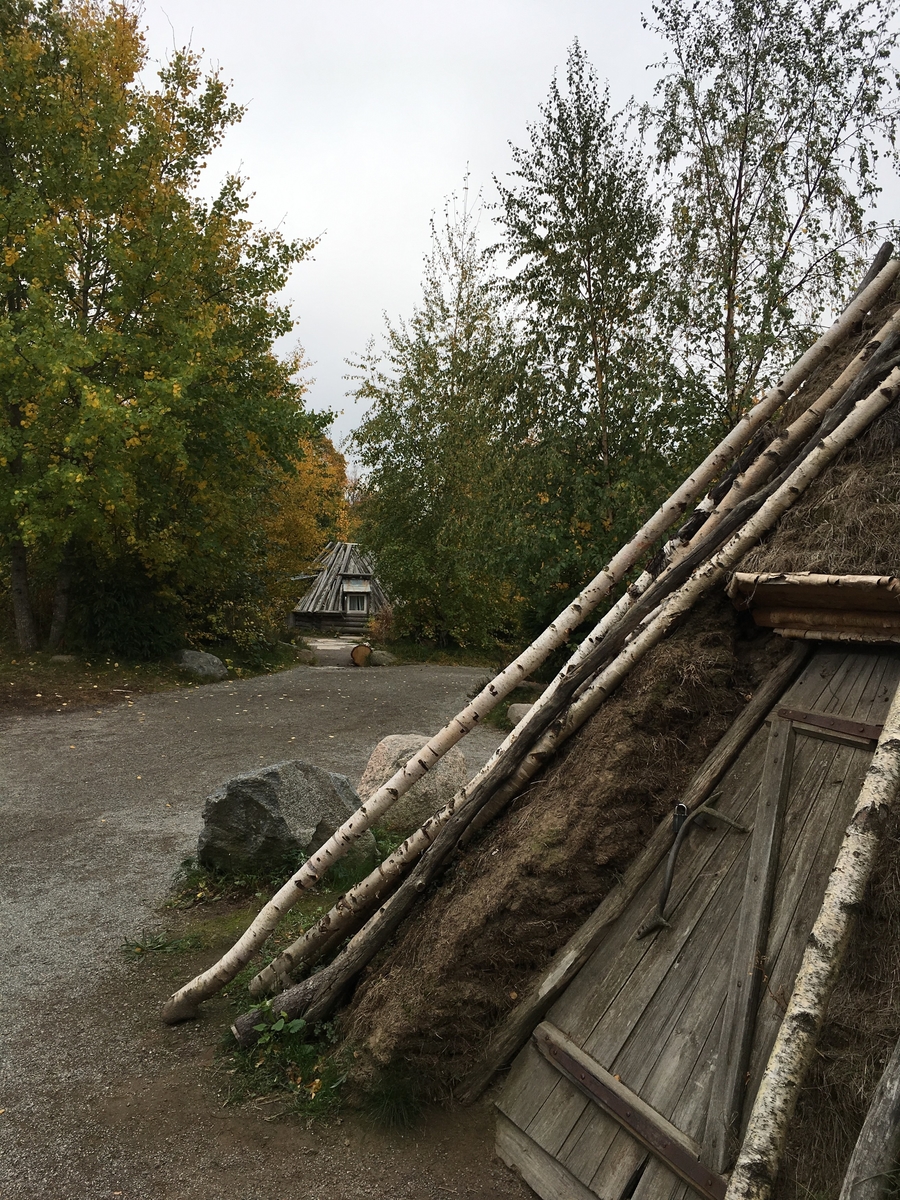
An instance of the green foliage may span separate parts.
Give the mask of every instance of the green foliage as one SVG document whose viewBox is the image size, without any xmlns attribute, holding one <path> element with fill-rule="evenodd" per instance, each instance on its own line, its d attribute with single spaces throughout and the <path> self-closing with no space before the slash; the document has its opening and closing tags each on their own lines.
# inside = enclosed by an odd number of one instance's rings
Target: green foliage
<svg viewBox="0 0 900 1200">
<path fill-rule="evenodd" d="M 554 78 L 539 121 L 529 125 L 530 144 L 513 150 L 514 169 L 508 184 L 498 181 L 503 247 L 512 268 L 507 290 L 521 315 L 522 353 L 532 368 L 516 399 L 514 440 L 520 491 L 515 501 L 523 570 L 518 588 L 529 597 L 540 624 L 547 622 L 671 489 L 683 463 L 704 441 L 696 416 L 675 394 L 667 349 L 654 328 L 652 308 L 660 283 L 656 264 L 661 225 L 658 204 L 649 187 L 647 165 L 629 113 L 612 113 L 608 95 L 576 40 L 569 53 L 564 89 Z"/>
<path fill-rule="evenodd" d="M 361 537 L 375 553 L 380 575 L 392 596 L 397 634 L 485 647 L 547 623 L 667 492 L 706 436 L 694 410 L 676 395 L 667 351 L 650 320 L 659 280 L 655 262 L 660 223 L 647 181 L 647 166 L 625 113 L 616 115 L 577 43 L 570 52 L 564 89 L 554 82 L 526 148 L 513 150 L 515 169 L 508 184 L 498 183 L 503 244 L 491 252 L 480 248 L 474 216 L 467 207 L 448 213 L 425 264 L 422 303 L 408 323 L 387 326 L 385 353 L 371 352 L 359 366 L 356 396 L 372 405 L 354 438 L 366 474 L 361 503 Z M 497 266 L 501 249 L 508 261 L 505 273 Z"/>
<path fill-rule="evenodd" d="M 276 1013 L 264 1008 L 265 1016 L 254 1028 L 258 1035 L 256 1044 L 247 1050 L 234 1049 L 231 1054 L 235 1067 L 229 1099 L 238 1103 L 253 1095 L 264 1095 L 278 1090 L 291 1096 L 291 1108 L 307 1115 L 325 1115 L 340 1105 L 340 1089 L 347 1076 L 340 1054 L 334 1050 L 338 1038 L 334 1026 L 328 1023 L 310 1028 L 303 1019 L 288 1020 L 286 1013 Z"/>
<path fill-rule="evenodd" d="M 127 4 L 2 0 L 0 54 L 0 537 L 9 548 L 24 545 L 42 573 L 51 575 L 66 553 L 106 579 L 121 573 L 117 614 L 92 610 L 84 628 L 128 629 L 128 580 L 150 579 L 144 594 L 189 596 L 196 614 L 214 610 L 219 597 L 244 593 L 263 568 L 264 546 L 253 530 L 302 436 L 316 433 L 323 423 L 302 412 L 302 387 L 293 379 L 300 359 L 280 360 L 272 353 L 272 340 L 291 329 L 290 315 L 272 299 L 311 246 L 250 227 L 241 180 L 228 177 L 211 203 L 200 200 L 194 190 L 208 156 L 240 114 L 218 76 L 202 77 L 196 56 L 179 51 L 160 72 L 156 91 L 139 82 L 146 55 L 135 12 Z"/>
<path fill-rule="evenodd" d="M 849 265 L 856 265 L 859 247 L 875 232 L 865 208 L 877 193 L 878 147 L 893 146 L 897 125 L 897 73 L 890 60 L 897 43 L 895 0 L 677 0 L 654 3 L 652 29 L 668 43 L 656 117 L 659 158 L 670 183 L 671 231 L 666 253 L 672 341 L 685 376 L 721 429 L 733 425 L 756 391 L 809 341 L 809 330 L 832 298 L 845 296 Z"/>
</svg>

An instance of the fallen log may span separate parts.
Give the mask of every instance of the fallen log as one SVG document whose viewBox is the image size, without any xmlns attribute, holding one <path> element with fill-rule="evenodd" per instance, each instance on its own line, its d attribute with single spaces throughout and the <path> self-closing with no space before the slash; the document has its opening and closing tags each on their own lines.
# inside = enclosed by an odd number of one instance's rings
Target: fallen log
<svg viewBox="0 0 900 1200">
<path fill-rule="evenodd" d="M 767 1200 L 772 1194 L 797 1096 L 803 1082 L 851 934 L 855 912 L 861 904 L 881 838 L 883 824 L 900 788 L 900 688 L 896 690 L 884 726 L 836 859 L 818 915 L 805 950 L 796 982 L 757 1094 L 726 1195 L 726 1200 Z"/>
</svg>

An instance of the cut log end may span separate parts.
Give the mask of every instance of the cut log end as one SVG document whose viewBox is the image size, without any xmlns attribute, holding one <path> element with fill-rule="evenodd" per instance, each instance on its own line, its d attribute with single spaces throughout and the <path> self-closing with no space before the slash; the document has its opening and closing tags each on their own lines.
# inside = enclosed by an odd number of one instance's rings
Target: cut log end
<svg viewBox="0 0 900 1200">
<path fill-rule="evenodd" d="M 363 643 L 357 645 L 351 650 L 350 655 L 352 661 L 355 666 L 360 667 L 368 666 L 372 653 L 371 647 Z"/>
</svg>

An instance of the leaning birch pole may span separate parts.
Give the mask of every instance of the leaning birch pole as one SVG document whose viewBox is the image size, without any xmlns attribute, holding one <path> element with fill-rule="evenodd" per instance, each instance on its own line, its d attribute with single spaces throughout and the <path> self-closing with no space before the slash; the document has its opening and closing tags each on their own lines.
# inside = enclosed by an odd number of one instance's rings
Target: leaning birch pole
<svg viewBox="0 0 900 1200">
<path fill-rule="evenodd" d="M 668 528 L 676 522 L 747 441 L 789 397 L 881 297 L 900 274 L 900 260 L 891 260 L 839 317 L 729 433 L 686 480 L 551 625 L 529 647 L 375 793 L 333 835 L 274 895 L 235 944 L 219 961 L 173 994 L 162 1007 L 162 1020 L 172 1023 L 195 1016 L 199 1005 L 233 979 L 297 901 L 304 890 L 314 885 L 331 866 L 348 852 L 349 847 L 489 711 L 568 637 Z M 576 655 L 587 658 L 595 646 L 590 634 Z"/>
<path fill-rule="evenodd" d="M 512 732 L 485 767 L 454 799 L 454 812 L 438 830 L 432 855 L 442 841 L 444 858 L 453 850 L 446 832 L 465 812 L 465 824 L 470 824 L 496 791 L 490 785 L 502 759 L 510 763 L 498 786 L 521 786 L 522 778 L 531 778 L 547 759 L 542 747 L 558 748 L 561 730 L 567 738 L 609 697 L 650 649 L 765 535 L 835 457 L 893 402 L 900 390 L 900 367 L 895 368 L 881 387 L 859 402 L 836 429 L 807 453 L 765 502 L 724 547 L 698 569 L 653 612 L 645 625 L 572 704 L 558 729 L 548 731 L 531 751 L 523 753 Z M 436 871 L 435 865 L 423 872 L 420 859 L 418 880 L 413 874 L 355 936 L 342 954 L 320 975 L 280 994 L 275 1003 L 291 1017 L 313 1015 L 315 1020 L 323 1020 L 345 987 L 388 939 Z M 239 1018 L 234 1027 L 245 1037 L 253 1022 L 247 1016 Z"/>
<path fill-rule="evenodd" d="M 858 403 L 837 429 L 822 439 L 740 531 L 678 590 L 665 600 L 617 657 L 581 693 L 569 708 L 560 722 L 545 732 L 502 786 L 496 798 L 497 804 L 507 801 L 523 787 L 570 736 L 579 729 L 619 685 L 638 661 L 657 644 L 681 617 L 752 548 L 837 454 L 891 403 L 900 389 L 900 370 L 894 369 L 884 384 Z"/>
<path fill-rule="evenodd" d="M 833 458 L 894 400 L 900 387 L 900 368 L 895 368 L 883 385 L 858 402 L 842 423 L 811 450 L 732 539 L 650 614 L 643 627 L 593 681 L 589 681 L 558 722 L 545 730 L 472 820 L 473 829 L 482 826 L 527 784 L 562 744 L 577 731 L 624 680 L 634 667 L 702 597 L 765 535 Z M 522 740 L 518 728 L 512 731 L 477 775 L 450 802 L 404 842 L 383 864 L 341 898 L 335 907 L 256 976 L 251 984 L 251 995 L 260 996 L 288 982 L 292 974 L 320 948 L 386 892 L 430 846 L 438 832 L 474 792 L 485 785 Z M 584 643 L 529 713 L 528 723 L 540 718 L 541 708 L 547 709 L 575 667 L 587 660 Z M 591 650 L 597 652 L 607 631 L 605 619 L 593 630 Z"/>
<path fill-rule="evenodd" d="M 880 841 L 885 818 L 900 789 L 900 687 L 893 700 L 829 880 L 822 905 L 805 950 L 795 985 L 756 1097 L 725 1200 L 767 1200 L 772 1194 L 796 1101 L 805 1076 L 850 937 L 855 911 L 862 902 Z"/>
<path fill-rule="evenodd" d="M 818 427 L 829 412 L 853 390 L 865 385 L 867 378 L 900 345 L 900 308 L 898 308 L 841 373 L 791 424 L 781 431 L 751 465 L 735 479 L 727 494 L 715 507 L 699 530 L 693 535 L 690 545 L 704 537 L 730 511 L 765 482 Z M 851 398 L 856 401 L 865 393 L 865 389 Z"/>
</svg>

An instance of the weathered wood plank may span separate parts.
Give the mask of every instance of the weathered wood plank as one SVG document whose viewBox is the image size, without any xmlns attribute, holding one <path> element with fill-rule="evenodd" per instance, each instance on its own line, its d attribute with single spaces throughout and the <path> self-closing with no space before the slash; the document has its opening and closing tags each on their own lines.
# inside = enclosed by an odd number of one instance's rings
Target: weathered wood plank
<svg viewBox="0 0 900 1200">
<path fill-rule="evenodd" d="M 551 1023 L 543 1022 L 533 1034 L 537 1049 L 593 1101 L 606 1111 L 635 1138 L 708 1200 L 722 1200 L 727 1182 L 699 1161 L 700 1147 L 578 1047 Z"/>
<path fill-rule="evenodd" d="M 879 1082 L 849 1163 L 838 1200 L 885 1200 L 889 1193 L 892 1175 L 896 1177 L 900 1152 L 900 1039 L 898 1041 Z"/>
<path fill-rule="evenodd" d="M 794 746 L 794 735 L 789 721 L 775 720 L 771 726 L 743 892 L 743 899 L 727 991 L 721 1043 L 718 1052 L 719 1068 L 714 1077 L 704 1138 L 704 1158 L 719 1172 L 725 1171 L 736 1153 L 736 1136 L 741 1117 L 745 1076 L 752 1043 L 767 934 L 775 883 L 784 813 L 790 780 Z"/>
<path fill-rule="evenodd" d="M 629 867 L 622 882 L 605 900 L 556 956 L 554 962 L 495 1034 L 482 1060 L 456 1093 L 463 1102 L 470 1102 L 480 1095 L 498 1069 L 507 1063 L 527 1039 L 535 1026 L 588 960 L 609 927 L 627 907 L 668 849 L 669 830 L 660 825 L 645 849 Z M 807 655 L 798 649 L 779 663 L 759 688 L 692 780 L 689 791 L 698 804 L 708 797 L 772 707 L 807 661 Z"/>
<path fill-rule="evenodd" d="M 697 1054 L 701 1052 L 707 1028 L 715 1022 L 724 997 L 724 981 L 718 986 L 709 986 L 711 966 L 730 948 L 736 935 L 740 892 L 740 872 L 729 871 L 715 887 L 707 880 L 711 890 L 700 921 L 693 924 L 691 937 L 636 1022 L 620 1052 L 605 1065 L 670 1120 L 693 1068 Z M 627 1174 L 630 1156 L 622 1151 L 623 1140 L 601 1120 L 577 1129 L 578 1138 L 570 1138 L 561 1156 L 570 1170 L 585 1182 L 590 1181 L 603 1154 L 603 1170 L 624 1153 L 625 1165 L 615 1164 L 614 1176 Z"/>
<path fill-rule="evenodd" d="M 578 1136 L 577 1140 L 585 1145 L 598 1135 L 598 1131 L 595 1123 L 588 1134 L 588 1129 L 573 1129 L 571 1132 L 580 1135 L 589 1134 L 588 1137 Z M 816 760 L 818 756 L 817 747 L 812 747 L 806 756 L 807 760 L 807 769 L 804 773 L 804 777 L 810 773 L 817 765 Z M 646 1056 L 646 1047 L 649 1045 L 654 1045 L 653 1035 L 648 1032 L 648 1036 L 643 1036 L 646 1031 L 642 1023 L 637 1032 L 641 1035 L 638 1039 L 639 1042 L 644 1048 L 643 1052 Z M 862 677 L 864 664 L 856 664 L 859 669 L 854 673 L 856 677 L 856 688 L 858 689 L 862 687 L 865 681 Z M 848 666 L 844 681 L 846 686 L 853 686 L 853 679 Z M 570 1167 L 581 1166 L 581 1162 L 569 1161 Z M 620 1069 L 621 1060 L 616 1060 L 615 1065 L 615 1069 L 618 1073 Z M 707 981 L 704 980 L 702 986 L 707 987 Z M 823 685 L 827 683 L 827 680 L 823 680 Z M 601 1141 L 608 1140 L 604 1136 Z M 841 656 L 844 661 L 847 656 Z M 595 1144 L 595 1149 L 601 1148 Z M 580 991 L 580 984 L 577 990 Z M 629 1076 L 624 1076 L 630 1080 Z M 572 1144 L 570 1140 L 569 1147 Z"/>
<path fill-rule="evenodd" d="M 632 925 L 640 924 L 643 917 L 643 900 L 656 891 L 654 880 L 644 881 L 637 902 L 626 915 L 607 928 L 606 936 L 600 938 L 602 949 L 584 971 L 576 989 L 572 989 L 553 1009 L 552 1018 L 556 1021 L 558 1008 L 569 1013 L 566 1029 L 578 1043 L 592 1013 L 600 1016 L 602 1025 L 620 1019 L 619 1034 L 625 1033 L 624 1043 L 619 1039 L 619 1046 L 629 1045 L 629 1037 L 640 1053 L 641 1044 L 651 1070 L 664 1068 L 668 1048 L 648 1055 L 647 1046 L 655 1046 L 642 1036 L 641 1024 L 615 1013 L 614 1008 L 623 1006 L 626 993 L 637 987 L 637 973 L 647 977 L 640 990 L 650 989 L 650 996 L 646 1002 L 648 1030 L 656 1021 L 654 998 L 657 991 L 663 997 L 677 978 L 674 968 L 679 960 L 685 962 L 686 941 L 680 942 L 660 977 L 652 968 L 656 964 L 644 964 L 644 954 L 631 945 Z M 864 655 L 839 653 L 817 656 L 815 662 L 784 697 L 784 702 L 804 703 L 826 712 L 858 708 L 862 720 L 871 715 L 863 709 L 872 709 L 880 683 L 874 676 L 874 661 Z M 579 1178 L 585 1187 L 583 1171 L 589 1166 L 580 1153 L 598 1133 L 599 1111 L 592 1117 L 574 1087 L 548 1086 L 546 1076 L 534 1090 L 525 1108 L 532 1110 L 534 1127 L 527 1130 L 535 1144 L 545 1145 L 545 1141 L 580 1160 L 577 1175 L 569 1169 L 570 1176 Z M 696 878 L 706 873 L 714 852 L 720 852 L 719 842 L 740 837 L 733 834 L 713 837 L 684 856 L 685 875 L 684 886 L 678 896 L 678 902 L 688 901 L 689 907 L 677 914 L 676 929 L 680 919 L 696 928 L 721 883 L 718 879 L 698 910 L 690 910 L 690 898 L 708 890 L 707 883 L 697 889 Z M 836 748 L 820 743 L 806 746 L 797 756 L 803 785 L 809 784 L 812 793 L 817 794 L 826 785 L 826 795 L 830 798 L 827 778 Z M 792 824 L 791 855 L 805 838 L 804 829 L 811 818 L 812 802 L 800 804 Z M 738 776 L 732 788 L 731 778 L 725 781 L 731 794 L 721 805 L 728 812 L 738 790 L 744 792 L 743 803 L 749 801 L 743 757 L 731 774 Z M 688 1048 L 690 1052 L 683 1062 L 689 1062 L 690 1054 L 694 1055 L 693 1073 L 708 1071 L 713 1056 L 703 1057 L 704 1051 Z M 682 1081 L 681 1089 L 686 1099 L 696 1098 L 698 1087 L 691 1093 Z M 504 1109 L 508 1101 L 512 1082 L 517 1073 L 515 1068 L 503 1098 Z M 702 983 L 697 979 L 697 988 L 709 988 L 710 980 L 701 970 Z M 598 1140 L 594 1140 L 594 1163 L 599 1162 L 595 1152 L 601 1151 Z M 599 1141 L 611 1141 L 605 1129 Z M 668 957 L 654 950 L 654 960 Z M 821 811 L 816 811 L 815 822 L 821 822 Z M 587 990 L 593 995 L 584 996 L 584 985 L 589 985 Z M 590 1039 L 598 1026 L 594 1025 L 586 1041 Z M 629 1076 L 622 1075 L 633 1086 L 637 1086 Z M 822 759 L 821 750 L 826 751 L 826 763 Z M 642 1180 L 635 1195 L 642 1193 Z M 515 1099 L 509 1108 L 518 1109 Z M 613 1064 L 606 1057 L 601 1062 Z M 666 829 L 667 841 L 672 835 Z M 679 1048 L 684 1053 L 686 1043 Z M 527 1111 L 521 1115 L 528 1120 Z M 666 938 L 672 931 L 665 930 Z M 634 1161 L 640 1165 L 640 1156 Z M 858 751 L 845 751 L 852 755 Z"/>
<path fill-rule="evenodd" d="M 596 1195 L 573 1178 L 557 1161 L 538 1146 L 511 1121 L 502 1114 L 498 1112 L 496 1127 L 496 1153 L 512 1169 L 544 1200 L 597 1200 Z"/>
<path fill-rule="evenodd" d="M 869 751 L 837 746 L 828 777 L 819 790 L 807 822 L 804 836 L 799 838 L 776 884 L 773 921 L 770 928 L 766 984 L 757 1016 L 757 1033 L 750 1062 L 745 1113 L 755 1096 L 790 995 L 810 929 L 821 904 L 821 900 L 843 833 L 871 757 Z"/>
</svg>

